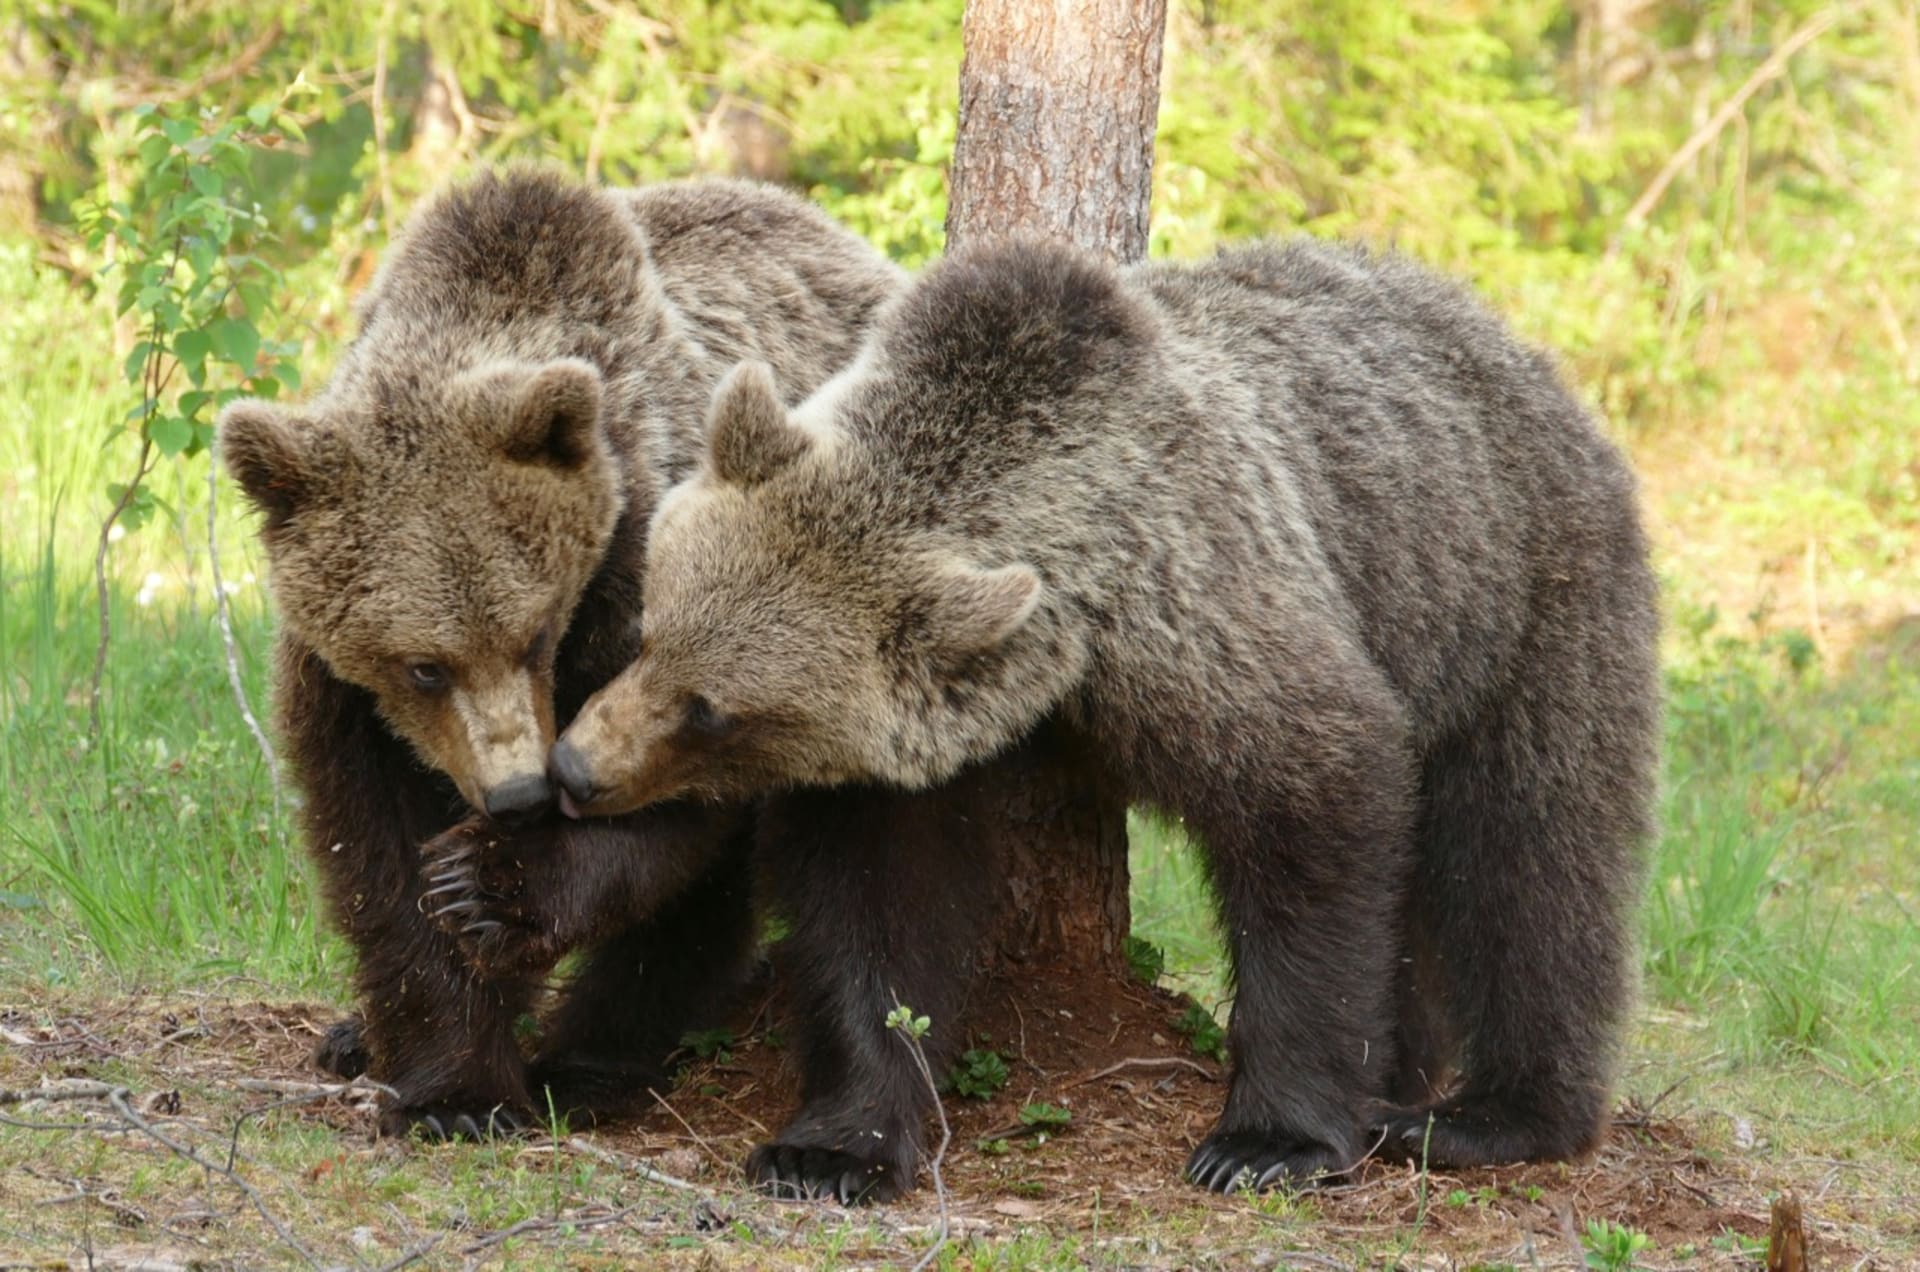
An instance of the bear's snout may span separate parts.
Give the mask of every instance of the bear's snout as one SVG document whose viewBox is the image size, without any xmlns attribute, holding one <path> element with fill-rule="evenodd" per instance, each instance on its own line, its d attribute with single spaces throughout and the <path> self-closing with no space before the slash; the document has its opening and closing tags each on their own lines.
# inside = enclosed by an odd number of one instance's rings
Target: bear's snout
<svg viewBox="0 0 1920 1272">
<path fill-rule="evenodd" d="M 553 746 L 549 755 L 548 768 L 553 781 L 561 788 L 561 810 L 570 817 L 579 817 L 579 810 L 592 802 L 595 790 L 589 767 L 585 758 L 569 739 L 563 736 Z"/>
<path fill-rule="evenodd" d="M 537 773 L 514 776 L 485 792 L 484 807 L 488 816 L 497 820 L 508 821 L 520 818 L 546 807 L 552 798 L 552 791 L 545 775 Z"/>
</svg>

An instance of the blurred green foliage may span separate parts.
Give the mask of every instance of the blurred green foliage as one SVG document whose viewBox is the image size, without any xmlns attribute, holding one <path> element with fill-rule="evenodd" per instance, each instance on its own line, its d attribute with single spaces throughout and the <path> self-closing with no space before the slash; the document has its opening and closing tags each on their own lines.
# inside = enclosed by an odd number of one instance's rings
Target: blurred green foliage
<svg viewBox="0 0 1920 1272">
<path fill-rule="evenodd" d="M 1735 337 L 1741 321 L 1770 322 L 1783 342 L 1795 320 L 1831 319 L 1831 338 L 1910 389 L 1919 369 L 1920 229 L 1908 213 L 1920 192 L 1920 64 L 1912 0 L 1867 0 L 1827 10 L 1806 0 L 1697 0 L 1691 3 L 1175 0 L 1170 13 L 1156 183 L 1154 249 L 1177 254 L 1205 253 L 1223 239 L 1301 229 L 1391 244 L 1478 281 L 1542 341 L 1564 351 L 1615 418 L 1659 422 L 1700 412 L 1767 347 Z M 399 4 L 0 0 L 11 50 L 0 62 L 0 197 L 81 278 L 100 264 L 70 232 L 78 207 L 122 196 L 140 173 L 138 105 L 160 103 L 234 117 L 304 77 L 303 140 L 260 155 L 254 186 L 292 261 L 323 261 L 348 291 L 365 281 L 371 257 L 417 195 L 470 161 L 540 157 L 619 184 L 722 169 L 795 183 L 906 262 L 938 253 L 954 124 L 961 0 L 669 0 L 640 7 L 595 0 L 516 5 L 477 0 Z M 1689 161 L 1643 223 L 1626 214 L 1672 154 L 1804 22 L 1838 16 Z M 337 337 L 344 308 L 302 315 Z M 1784 294 L 1811 308 L 1800 316 L 1777 309 Z"/>
</svg>

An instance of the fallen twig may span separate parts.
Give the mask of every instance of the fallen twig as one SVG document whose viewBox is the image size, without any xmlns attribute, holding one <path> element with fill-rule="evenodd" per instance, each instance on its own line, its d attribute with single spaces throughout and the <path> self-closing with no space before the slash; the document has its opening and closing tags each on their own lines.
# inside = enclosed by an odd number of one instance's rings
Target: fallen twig
<svg viewBox="0 0 1920 1272">
<path fill-rule="evenodd" d="M 256 1211 L 283 1243 L 296 1252 L 312 1267 L 321 1268 L 320 1261 L 272 1212 L 259 1192 L 235 1171 L 205 1159 L 191 1148 L 164 1134 L 132 1109 L 128 1101 L 130 1091 L 124 1087 L 112 1087 L 105 1096 L 109 1104 L 123 1120 L 178 1155 L 208 1171 L 223 1176 L 245 1195 Z"/>
<path fill-rule="evenodd" d="M 217 505 L 219 465 L 209 461 L 207 483 L 208 496 L 207 517 L 208 559 L 218 621 L 223 640 L 226 667 L 231 691 L 241 716 L 265 761 L 269 774 L 272 801 L 276 814 L 280 811 L 281 795 L 280 770 L 276 753 L 252 708 L 241 677 L 236 643 L 233 632 L 227 595 L 220 571 L 217 526 Z"/>
<path fill-rule="evenodd" d="M 1195 1061 L 1182 1057 L 1160 1057 L 1156 1058 L 1130 1058 L 1121 1060 L 1098 1071 L 1076 1079 L 1065 1084 L 1069 1088 L 1086 1084 L 1125 1070 L 1135 1068 L 1154 1068 L 1183 1067 L 1191 1070 L 1209 1081 L 1217 1081 L 1217 1074 Z"/>
<path fill-rule="evenodd" d="M 281 1094 L 283 1098 L 240 1114 L 234 1121 L 229 1139 L 227 1166 L 230 1171 L 234 1167 L 241 1129 L 246 1121 L 283 1108 L 314 1103 L 349 1094 L 398 1096 L 392 1087 L 362 1076 L 348 1082 L 331 1084 L 263 1079 L 239 1079 L 233 1084 L 239 1089 L 248 1091 Z"/>
<path fill-rule="evenodd" d="M 656 1169 L 641 1159 L 602 1148 L 576 1136 L 563 1142 L 568 1149 L 597 1159 L 649 1182 L 689 1192 L 701 1191 L 697 1185 Z"/>
<path fill-rule="evenodd" d="M 282 1242 L 315 1268 L 322 1267 L 320 1261 L 269 1209 L 260 1193 L 234 1170 L 206 1159 L 189 1146 L 162 1132 L 131 1106 L 129 1088 L 92 1080 L 70 1080 L 62 1085 L 25 1090 L 0 1088 L 0 1105 L 11 1105 L 35 1101 L 62 1101 L 95 1100 L 104 1101 L 121 1122 L 210 1173 L 224 1177 L 238 1189 Z M 45 1128 L 99 1130 L 104 1128 L 84 1124 L 70 1128 Z"/>
<path fill-rule="evenodd" d="M 720 1169 L 725 1170 L 729 1167 L 728 1162 L 679 1113 L 659 1092 L 650 1089 L 649 1093 L 657 1103 L 671 1115 Z"/>
</svg>

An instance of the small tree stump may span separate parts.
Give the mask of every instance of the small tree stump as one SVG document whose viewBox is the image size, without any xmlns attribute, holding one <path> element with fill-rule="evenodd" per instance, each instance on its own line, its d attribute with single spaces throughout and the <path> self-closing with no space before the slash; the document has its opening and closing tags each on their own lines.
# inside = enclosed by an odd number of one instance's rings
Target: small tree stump
<svg viewBox="0 0 1920 1272">
<path fill-rule="evenodd" d="M 1792 1192 L 1784 1192 L 1772 1202 L 1766 1265 L 1769 1272 L 1806 1272 L 1810 1268 L 1801 1202 Z"/>
</svg>

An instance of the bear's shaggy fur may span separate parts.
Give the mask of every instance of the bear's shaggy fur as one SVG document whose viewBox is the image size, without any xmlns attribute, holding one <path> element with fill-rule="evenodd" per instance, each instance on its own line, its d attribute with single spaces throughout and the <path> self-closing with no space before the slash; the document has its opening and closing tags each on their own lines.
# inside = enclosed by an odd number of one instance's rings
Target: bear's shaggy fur
<svg viewBox="0 0 1920 1272">
<path fill-rule="evenodd" d="M 753 826 L 739 809 L 679 810 L 597 826 L 543 852 L 467 827 L 421 861 L 422 848 L 472 808 L 521 817 L 547 804 L 545 759 L 554 728 L 635 654 L 645 531 L 659 494 L 698 461 L 703 415 L 715 381 L 741 357 L 765 359 L 796 400 L 846 361 L 900 274 L 866 245 L 800 199 L 748 183 L 710 181 L 611 192 L 525 169 L 457 184 L 418 210 L 360 307 L 361 331 L 318 396 L 297 407 L 241 401 L 223 413 L 219 444 L 226 465 L 261 511 L 280 621 L 276 671 L 277 714 L 305 802 L 305 834 L 336 919 L 356 950 L 363 1022 L 335 1027 L 318 1058 L 345 1073 L 366 1067 L 397 1092 L 382 1128 L 475 1133 L 492 1117 L 535 1107 L 513 1031 L 544 969 L 568 944 L 598 947 L 550 1020 L 533 1075 L 567 1108 L 596 1110 L 639 1094 L 696 1009 L 712 1010 L 752 947 L 747 858 Z M 483 939 L 476 973 L 456 941 L 421 916 L 438 905 L 462 918 L 456 866 L 482 873 L 490 850 L 536 859 L 577 886 L 547 888 L 519 931 L 494 916 L 473 922 L 467 936 L 524 938 L 509 957 Z M 635 857 L 674 864 L 636 873 Z"/>
<path fill-rule="evenodd" d="M 1204 264 L 1111 268 L 1063 248 L 1022 244 L 977 248 L 935 267 L 888 308 L 856 362 L 790 414 L 764 368 L 743 366 L 715 394 L 706 464 L 661 504 L 650 538 L 643 656 L 585 708 L 554 749 L 552 771 L 582 811 L 613 812 L 688 794 L 730 800 L 764 788 L 874 781 L 921 789 L 1011 745 L 1052 712 L 1083 734 L 1134 799 L 1181 816 L 1208 859 L 1236 975 L 1232 1084 L 1220 1122 L 1190 1158 L 1189 1177 L 1216 1190 L 1348 1171 L 1374 1145 L 1451 1166 L 1578 1155 L 1600 1136 L 1631 964 L 1631 916 L 1651 827 L 1658 724 L 1655 591 L 1628 468 L 1540 356 L 1460 290 L 1403 261 L 1302 243 L 1235 250 Z M 923 894 L 927 868 L 904 846 L 893 868 L 903 896 Z M 849 930 L 857 918 L 818 895 L 804 921 Z M 920 950 L 919 962 L 957 970 L 965 960 Z"/>
</svg>

